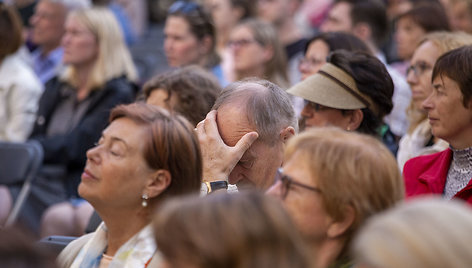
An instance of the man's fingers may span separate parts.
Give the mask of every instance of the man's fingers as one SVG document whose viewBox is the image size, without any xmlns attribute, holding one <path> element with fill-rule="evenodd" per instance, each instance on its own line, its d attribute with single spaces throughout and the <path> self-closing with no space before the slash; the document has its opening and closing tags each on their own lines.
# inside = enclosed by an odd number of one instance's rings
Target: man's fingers
<svg viewBox="0 0 472 268">
<path fill-rule="evenodd" d="M 241 155 L 242 156 L 246 150 L 250 149 L 249 148 L 258 137 L 258 133 L 256 132 L 248 132 L 250 133 L 246 133 L 237 143 L 234 147 Z"/>
<path fill-rule="evenodd" d="M 219 136 L 219 134 L 218 129 L 216 121 L 216 110 L 211 110 L 207 115 L 204 121 L 204 131 L 208 134 L 213 134 L 218 133 Z"/>
</svg>

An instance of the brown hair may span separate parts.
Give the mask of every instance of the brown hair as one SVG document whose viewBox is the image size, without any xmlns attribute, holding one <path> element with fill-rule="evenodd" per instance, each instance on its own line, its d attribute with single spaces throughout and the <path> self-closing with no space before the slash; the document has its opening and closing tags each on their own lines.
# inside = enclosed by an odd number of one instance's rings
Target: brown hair
<svg viewBox="0 0 472 268">
<path fill-rule="evenodd" d="M 167 195 L 172 196 L 198 191 L 201 185 L 202 169 L 202 162 L 200 149 L 198 139 L 189 122 L 181 116 L 169 113 L 165 110 L 156 106 L 139 103 L 133 103 L 126 105 L 119 105 L 111 111 L 109 122 L 111 122 L 119 118 L 128 118 L 137 124 L 147 128 L 147 137 L 142 141 L 145 145 L 144 157 L 149 167 L 153 169 L 166 169 L 171 175 L 171 182 L 167 189 L 159 197 L 159 199 Z"/>
<path fill-rule="evenodd" d="M 168 12 L 168 17 L 173 16 L 183 18 L 188 24 L 191 32 L 198 40 L 202 40 L 205 37 L 209 37 L 211 40 L 211 44 L 209 52 L 206 56 L 203 67 L 207 68 L 211 68 L 219 64 L 221 60 L 220 57 L 216 51 L 216 31 L 213 22 L 212 18 L 208 11 L 203 8 L 200 4 L 192 1 L 175 1 L 174 4 L 180 2 L 184 2 L 188 5 L 192 5 L 195 7 L 187 11 L 185 7 L 176 10 L 172 10 L 173 6 L 171 6 Z"/>
<path fill-rule="evenodd" d="M 174 199 L 164 205 L 155 218 L 154 227 L 156 242 L 160 250 L 168 261 L 181 261 L 203 268 L 224 267 L 228 268 L 291 267 L 295 268 L 309 267 L 308 260 L 302 239 L 289 217 L 278 201 L 269 196 L 254 192 L 236 193 L 237 194 L 218 193 L 202 198 L 197 196 L 193 196 L 182 199 Z"/>
<path fill-rule="evenodd" d="M 171 109 L 181 114 L 185 117 L 195 126 L 198 122 L 202 121 L 210 110 L 222 88 L 212 74 L 200 67 L 196 66 L 187 66 L 173 70 L 151 78 L 143 87 L 145 98 L 148 99 L 153 91 L 160 89 L 165 90 L 168 96 L 166 100 L 168 103 L 174 94 L 179 102 Z"/>
<path fill-rule="evenodd" d="M 15 53 L 19 49 L 23 42 L 22 33 L 22 23 L 18 14 L 16 10 L 12 7 L 0 2 L 0 62 L 9 55 Z"/>
<path fill-rule="evenodd" d="M 255 41 L 264 47 L 271 47 L 273 50 L 273 55 L 271 59 L 265 63 L 264 70 L 264 78 L 276 84 L 285 89 L 289 86 L 289 81 L 287 71 L 287 56 L 280 42 L 275 28 L 270 24 L 258 19 L 246 19 L 237 24 L 235 27 L 247 27 L 251 32 Z M 245 77 L 237 77 L 240 80 Z"/>
<path fill-rule="evenodd" d="M 335 220 L 343 220 L 346 206 L 352 206 L 355 211 L 355 220 L 345 234 L 346 246 L 348 245 L 353 235 L 366 219 L 374 214 L 391 207 L 404 198 L 404 183 L 395 159 L 389 150 L 377 139 L 371 136 L 354 132 L 348 132 L 341 129 L 328 127 L 310 129 L 289 140 L 285 153 L 285 162 L 296 154 L 309 163 L 311 178 L 318 178 L 316 183 L 322 192 L 321 196 L 325 211 Z"/>
<path fill-rule="evenodd" d="M 403 19 L 410 19 L 416 24 L 420 26 L 426 33 L 434 31 L 451 31 L 449 24 L 448 17 L 440 3 L 430 3 L 422 2 L 406 12 L 400 15 L 396 19 L 396 21 Z"/>
<path fill-rule="evenodd" d="M 455 49 L 444 54 L 437 60 L 435 65 L 433 69 L 432 82 L 437 76 L 441 77 L 446 76 L 458 84 L 463 97 L 463 103 L 462 103 L 465 108 L 470 108 L 468 104 L 472 96 L 472 46 L 468 45 Z"/>
<path fill-rule="evenodd" d="M 438 50 L 439 50 L 441 55 L 447 52 L 465 45 L 472 45 L 472 35 L 462 32 L 449 32 L 442 31 L 438 32 L 433 32 L 426 35 L 417 47 L 424 43 L 429 42 L 435 45 Z M 427 117 L 426 112 L 416 110 L 412 101 L 409 106 L 407 110 L 407 114 L 409 118 L 410 124 L 408 132 L 412 133 L 419 124 L 424 121 Z"/>
</svg>

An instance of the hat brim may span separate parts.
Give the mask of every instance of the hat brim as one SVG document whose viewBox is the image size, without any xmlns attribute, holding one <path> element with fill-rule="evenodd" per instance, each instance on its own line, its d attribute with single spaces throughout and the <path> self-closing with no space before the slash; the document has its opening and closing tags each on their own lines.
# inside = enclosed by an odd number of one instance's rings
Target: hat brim
<svg viewBox="0 0 472 268">
<path fill-rule="evenodd" d="M 295 96 L 297 96 L 309 101 L 325 106 L 338 109 L 353 110 L 365 108 L 367 107 L 365 104 L 355 97 L 345 89 L 329 78 L 318 73 L 316 73 L 288 89 L 287 92 Z"/>
</svg>

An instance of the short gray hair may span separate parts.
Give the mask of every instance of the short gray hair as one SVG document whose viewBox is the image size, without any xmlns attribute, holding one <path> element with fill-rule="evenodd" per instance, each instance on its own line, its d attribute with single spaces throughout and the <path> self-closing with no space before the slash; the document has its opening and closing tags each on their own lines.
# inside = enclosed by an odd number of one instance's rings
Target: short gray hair
<svg viewBox="0 0 472 268">
<path fill-rule="evenodd" d="M 298 132 L 298 122 L 289 96 L 285 91 L 275 84 L 267 80 L 255 78 L 248 78 L 243 80 L 232 83 L 225 88 L 220 94 L 216 100 L 212 109 L 215 110 L 224 105 L 233 103 L 242 105 L 246 113 L 249 123 L 256 127 L 260 140 L 273 146 L 279 138 L 279 134 L 282 129 L 291 126 Z"/>
<path fill-rule="evenodd" d="M 67 13 L 72 11 L 75 10 L 89 8 L 92 6 L 90 0 L 40 0 L 42 1 L 60 4 L 64 6 L 66 9 Z"/>
</svg>

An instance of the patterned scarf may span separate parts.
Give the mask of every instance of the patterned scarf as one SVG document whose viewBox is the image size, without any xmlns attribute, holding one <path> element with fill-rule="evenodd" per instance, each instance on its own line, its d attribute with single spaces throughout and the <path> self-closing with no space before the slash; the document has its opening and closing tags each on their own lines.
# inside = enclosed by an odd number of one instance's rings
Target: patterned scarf
<svg viewBox="0 0 472 268">
<path fill-rule="evenodd" d="M 114 256 L 110 264 L 109 268 L 142 267 L 146 267 L 156 251 L 156 247 L 151 226 L 148 225 L 122 245 Z M 104 223 L 102 222 L 95 232 L 93 236 L 84 246 L 81 250 L 72 264 L 70 268 L 95 268 L 99 266 L 102 256 L 107 246 L 107 229 Z"/>
</svg>

